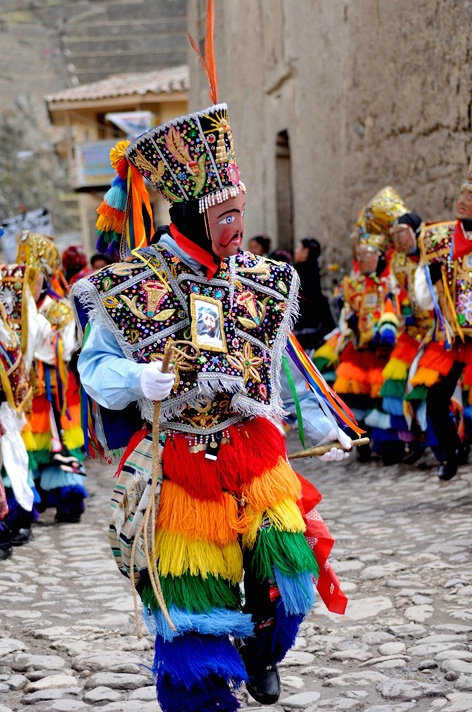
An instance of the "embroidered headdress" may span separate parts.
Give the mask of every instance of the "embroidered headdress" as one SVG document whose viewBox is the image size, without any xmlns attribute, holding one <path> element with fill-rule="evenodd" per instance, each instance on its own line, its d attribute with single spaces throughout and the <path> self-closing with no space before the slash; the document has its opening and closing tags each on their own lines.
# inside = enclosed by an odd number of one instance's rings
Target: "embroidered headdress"
<svg viewBox="0 0 472 712">
<path fill-rule="evenodd" d="M 240 180 L 240 172 L 236 161 L 232 131 L 230 126 L 226 104 L 218 104 L 207 109 L 183 116 L 149 130 L 127 147 L 126 154 L 128 160 L 135 165 L 145 178 L 171 203 L 187 202 L 198 198 L 200 213 L 213 204 L 220 203 L 245 191 L 244 185 Z"/>
</svg>

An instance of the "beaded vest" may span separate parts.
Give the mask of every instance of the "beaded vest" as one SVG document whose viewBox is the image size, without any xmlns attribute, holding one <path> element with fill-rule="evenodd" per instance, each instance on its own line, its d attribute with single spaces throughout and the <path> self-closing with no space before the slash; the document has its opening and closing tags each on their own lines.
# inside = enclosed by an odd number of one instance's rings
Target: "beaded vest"
<svg viewBox="0 0 472 712">
<path fill-rule="evenodd" d="M 75 285 L 72 294 L 82 331 L 90 318 L 111 330 L 127 358 L 142 364 L 162 358 L 166 342 L 183 340 L 190 341 L 199 348 L 199 357 L 193 362 L 177 358 L 175 365 L 177 376 L 172 393 L 162 402 L 161 423 L 163 430 L 179 431 L 195 435 L 216 433 L 245 417 L 259 415 L 270 417 L 283 415 L 283 408 L 280 396 L 279 371 L 287 337 L 297 310 L 298 277 L 289 265 L 268 260 L 243 252 L 222 261 L 219 270 L 211 280 L 185 263 L 167 247 L 157 245 L 134 251 L 127 261 L 109 266 Z M 143 419 L 152 422 L 152 402 L 143 398 L 139 403 Z"/>
<path fill-rule="evenodd" d="M 38 273 L 34 267 L 15 264 L 0 266 L 0 302 L 4 307 L 8 320 L 9 325 L 19 337 L 23 353 L 27 351 L 28 333 L 27 327 L 28 321 L 28 309 L 26 293 L 28 288 L 33 292 Z"/>
<path fill-rule="evenodd" d="M 387 282 L 388 277 L 373 278 L 369 275 L 357 274 L 344 277 L 342 285 L 342 292 L 344 300 L 349 306 L 356 316 L 359 336 L 358 345 L 359 349 L 365 348 L 373 340 L 379 319 L 383 311 L 385 296 L 389 290 Z"/>
<path fill-rule="evenodd" d="M 446 221 L 448 222 L 427 223 L 423 226 L 419 240 L 422 264 L 430 264 L 436 262 L 442 262 L 445 266 L 446 281 L 457 322 L 465 336 L 472 337 L 472 252 L 453 260 L 451 255 L 454 233 L 459 221 Z M 454 321 L 451 319 L 451 325 L 454 329 Z"/>
<path fill-rule="evenodd" d="M 433 316 L 432 311 L 422 309 L 419 305 L 416 298 L 414 285 L 415 277 L 415 273 L 419 265 L 419 256 L 406 254 L 395 251 L 391 254 L 390 268 L 396 279 L 400 288 L 400 304 L 402 315 L 405 319 L 405 325 L 404 329 L 411 337 L 421 340 L 426 334 L 432 326 Z"/>
<path fill-rule="evenodd" d="M 2 393 L 2 400 L 6 400 L 12 408 L 21 413 L 30 403 L 32 392 L 30 381 L 28 377 L 22 355 L 19 336 L 11 327 L 4 307 L 0 303 L 0 390 Z"/>
</svg>

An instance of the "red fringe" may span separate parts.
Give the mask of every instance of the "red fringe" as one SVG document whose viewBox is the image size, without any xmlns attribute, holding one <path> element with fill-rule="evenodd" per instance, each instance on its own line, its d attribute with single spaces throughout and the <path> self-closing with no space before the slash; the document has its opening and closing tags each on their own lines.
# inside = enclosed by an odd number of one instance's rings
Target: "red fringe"
<svg viewBox="0 0 472 712">
<path fill-rule="evenodd" d="M 395 347 L 390 356 L 391 359 L 396 359 L 404 363 L 411 364 L 418 351 L 419 345 L 418 341 L 404 332 L 399 338 Z"/>
<path fill-rule="evenodd" d="M 319 565 L 319 572 L 316 587 L 322 599 L 329 611 L 339 614 L 344 614 L 348 601 L 341 589 L 339 580 L 328 561 L 328 557 L 331 551 L 335 541 L 321 517 L 316 510 L 316 506 L 321 500 L 321 496 L 317 489 L 308 481 L 297 473 L 302 486 L 302 498 L 298 502 L 306 527 L 305 536 L 314 554 Z"/>
<path fill-rule="evenodd" d="M 466 386 L 472 386 L 472 364 L 468 364 L 465 369 L 463 375 L 463 384 Z"/>
<path fill-rule="evenodd" d="M 423 355 L 420 359 L 418 364 L 418 368 L 427 368 L 438 373 L 443 376 L 447 375 L 451 369 L 456 356 L 455 355 L 455 346 L 450 351 L 446 351 L 444 342 L 430 342 L 427 347 Z"/>
<path fill-rule="evenodd" d="M 239 493 L 243 485 L 260 476 L 267 470 L 275 467 L 280 457 L 286 457 L 286 445 L 284 435 L 269 420 L 262 418 L 255 418 L 242 425 L 228 427 L 231 442 L 221 445 L 216 462 L 205 458 L 205 451 L 190 453 L 188 437 L 179 434 L 167 437 L 163 452 L 163 473 L 173 482 L 183 487 L 195 499 L 221 501 L 223 490 Z"/>
</svg>

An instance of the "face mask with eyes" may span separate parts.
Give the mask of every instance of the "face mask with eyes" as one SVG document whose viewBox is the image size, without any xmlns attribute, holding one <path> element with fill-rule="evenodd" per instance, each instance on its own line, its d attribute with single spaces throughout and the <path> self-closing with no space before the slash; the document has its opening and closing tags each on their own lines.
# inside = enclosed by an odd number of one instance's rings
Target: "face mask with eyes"
<svg viewBox="0 0 472 712">
<path fill-rule="evenodd" d="M 206 212 L 207 231 L 211 239 L 212 249 L 215 254 L 221 258 L 229 257 L 237 253 L 240 249 L 243 241 L 244 229 L 245 196 L 242 192 L 235 196 L 208 208 Z"/>
</svg>

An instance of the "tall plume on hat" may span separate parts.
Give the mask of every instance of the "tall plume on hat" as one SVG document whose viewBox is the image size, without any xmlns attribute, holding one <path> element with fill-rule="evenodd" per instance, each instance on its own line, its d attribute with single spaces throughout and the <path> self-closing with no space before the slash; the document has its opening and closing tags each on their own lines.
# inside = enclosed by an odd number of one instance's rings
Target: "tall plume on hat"
<svg viewBox="0 0 472 712">
<path fill-rule="evenodd" d="M 216 65 L 214 47 L 214 0 L 208 0 L 207 6 L 206 25 L 206 31 L 204 45 L 204 58 L 201 54 L 196 43 L 191 35 L 187 33 L 190 42 L 193 48 L 199 57 L 202 68 L 206 75 L 209 83 L 209 96 L 213 104 L 218 104 L 218 87 Z"/>
</svg>

